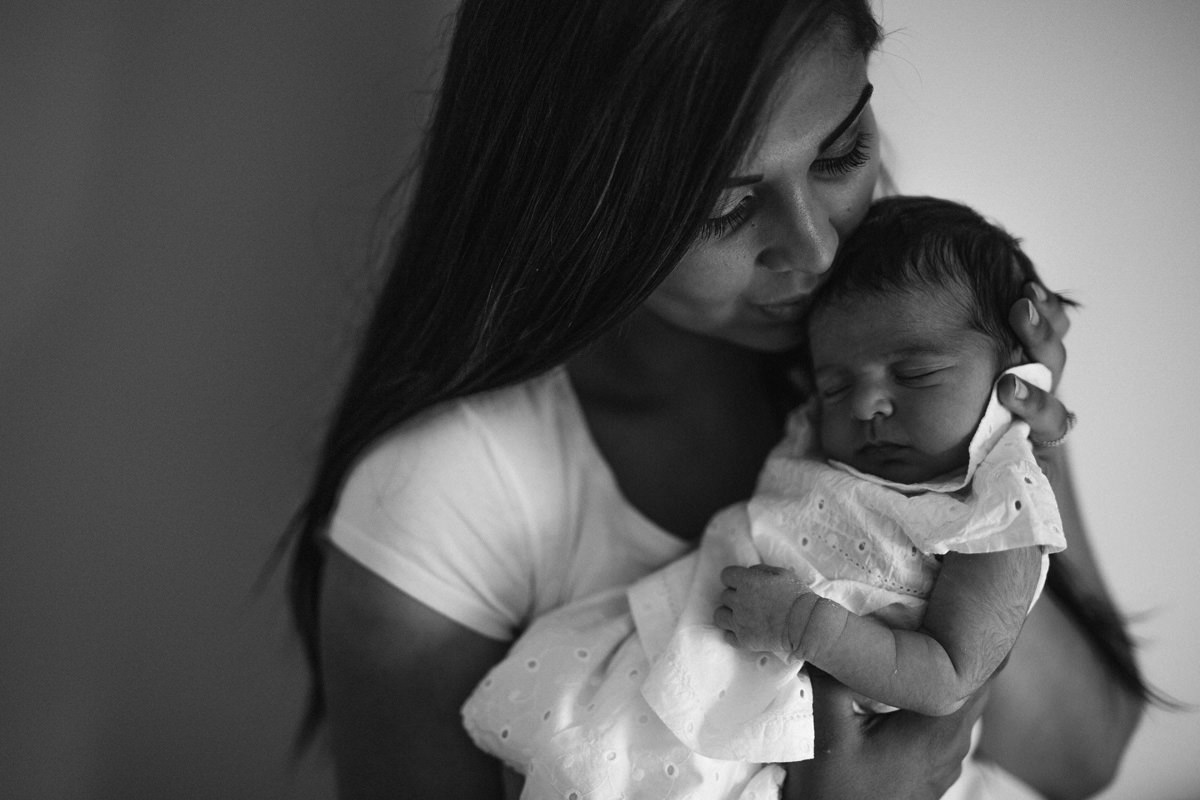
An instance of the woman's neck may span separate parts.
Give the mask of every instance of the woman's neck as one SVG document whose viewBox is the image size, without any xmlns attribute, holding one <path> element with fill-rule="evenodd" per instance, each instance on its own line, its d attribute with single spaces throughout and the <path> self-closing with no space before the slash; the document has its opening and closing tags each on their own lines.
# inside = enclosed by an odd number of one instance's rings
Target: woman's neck
<svg viewBox="0 0 1200 800">
<path fill-rule="evenodd" d="M 743 393 L 753 387 L 760 390 L 770 356 L 674 326 L 644 308 L 637 311 L 568 364 L 572 379 L 581 390 L 597 399 L 649 407 L 689 405 L 726 392 L 732 387 Z"/>
<path fill-rule="evenodd" d="M 627 500 L 645 516 L 673 535 L 689 540 L 699 536 L 710 517 L 720 509 L 749 496 L 765 455 L 780 437 L 785 406 L 770 380 L 769 356 L 676 329 L 647 311 L 638 311 L 626 323 L 568 364 L 568 370 L 594 442 Z"/>
</svg>

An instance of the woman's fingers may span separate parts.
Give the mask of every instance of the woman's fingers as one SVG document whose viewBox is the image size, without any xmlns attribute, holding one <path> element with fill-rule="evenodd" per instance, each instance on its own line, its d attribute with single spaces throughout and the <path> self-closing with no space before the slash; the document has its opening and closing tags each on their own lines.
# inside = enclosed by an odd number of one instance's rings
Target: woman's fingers
<svg viewBox="0 0 1200 800">
<path fill-rule="evenodd" d="M 1066 360 L 1066 352 L 1063 340 L 1070 326 L 1065 307 L 1059 299 L 1037 284 L 1031 283 L 1025 287 L 1025 297 L 1014 304 L 1009 315 L 1009 322 L 1031 360 L 1044 364 L 1051 370 L 1053 377 L 1053 386 L 1057 386 Z"/>
<path fill-rule="evenodd" d="M 854 712 L 854 693 L 810 665 L 808 669 L 812 680 L 814 719 L 816 734 L 814 759 L 787 765 L 789 776 L 784 788 L 784 798 L 853 799 L 882 796 L 907 800 L 930 800 L 941 797 L 960 774 L 971 740 L 971 729 L 986 705 L 987 686 L 954 714 L 943 717 L 926 717 L 908 711 L 866 716 Z"/>
<path fill-rule="evenodd" d="M 997 396 L 1003 406 L 1031 426 L 1030 439 L 1036 444 L 1040 443 L 1059 442 L 1069 432 L 1073 419 L 1064 404 L 1052 394 L 1021 380 L 1010 373 L 1002 378 L 997 388 Z"/>
<path fill-rule="evenodd" d="M 1070 320 L 1066 312 L 1067 307 L 1058 296 L 1049 292 L 1039 284 L 1030 283 L 1025 286 L 1025 294 L 1034 304 L 1040 316 L 1048 321 L 1058 338 L 1063 339 L 1070 328 Z"/>
<path fill-rule="evenodd" d="M 1064 302 L 1037 283 L 1028 283 L 1024 290 L 1025 297 L 1015 303 L 1010 311 L 1009 322 L 1030 358 L 1045 365 L 1052 372 L 1052 389 L 1058 385 L 1066 360 L 1066 352 L 1063 340 L 1070 326 Z M 1074 417 L 1056 397 L 1009 374 L 1001 382 L 997 392 L 1001 403 L 1016 416 L 1030 424 L 1033 444 L 1043 446 L 1061 444 L 1074 423 Z"/>
</svg>

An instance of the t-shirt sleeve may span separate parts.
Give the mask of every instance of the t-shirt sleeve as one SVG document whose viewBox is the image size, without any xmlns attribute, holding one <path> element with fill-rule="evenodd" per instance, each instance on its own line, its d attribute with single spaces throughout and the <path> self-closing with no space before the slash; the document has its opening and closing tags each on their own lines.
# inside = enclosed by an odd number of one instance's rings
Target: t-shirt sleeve
<svg viewBox="0 0 1200 800">
<path fill-rule="evenodd" d="M 333 544 L 401 590 L 440 613 L 485 636 L 502 640 L 512 639 L 529 614 L 533 601 L 536 537 L 515 476 L 503 450 L 481 420 L 461 403 L 420 416 L 381 443 L 351 473 L 328 533 Z"/>
</svg>

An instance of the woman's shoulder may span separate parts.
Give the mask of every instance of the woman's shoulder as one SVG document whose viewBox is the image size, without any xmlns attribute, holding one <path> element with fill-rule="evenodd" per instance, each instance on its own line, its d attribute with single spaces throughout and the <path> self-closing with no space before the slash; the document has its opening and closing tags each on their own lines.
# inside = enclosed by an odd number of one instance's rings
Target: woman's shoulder
<svg viewBox="0 0 1200 800">
<path fill-rule="evenodd" d="M 452 461 L 459 467 L 505 464 L 509 470 L 529 467 L 543 460 L 559 461 L 564 454 L 575 450 L 570 441 L 579 424 L 580 414 L 564 369 L 557 368 L 526 381 L 444 402 L 419 414 L 380 440 L 363 461 L 374 466 L 417 458 L 428 467 L 439 461 Z"/>
<path fill-rule="evenodd" d="M 504 638 L 529 615 L 538 600 L 533 592 L 571 527 L 565 523 L 572 502 L 563 454 L 568 451 L 560 420 L 570 412 L 565 376 L 553 371 L 529 381 L 444 403 L 423 412 L 381 439 L 350 472 L 329 532 L 332 541 L 348 554 L 423 603 L 489 637 Z"/>
<path fill-rule="evenodd" d="M 380 439 L 351 471 L 342 498 L 346 505 L 355 497 L 368 499 L 371 506 L 403 510 L 406 519 L 423 510 L 455 516 L 469 512 L 472 517 L 493 517 L 493 525 L 501 525 L 506 518 L 527 526 L 541 519 L 558 517 L 572 485 L 579 483 L 571 477 L 590 468 L 583 421 L 564 369 L 556 369 L 526 381 L 445 402 L 424 411 Z"/>
<path fill-rule="evenodd" d="M 486 427 L 495 435 L 509 433 L 520 435 L 538 429 L 557 429 L 573 423 L 578 416 L 578 406 L 565 368 L 560 366 L 527 380 L 507 386 L 467 396 L 449 404 L 449 411 L 460 413 L 464 418 Z"/>
<path fill-rule="evenodd" d="M 560 368 L 526 382 L 463 398 L 431 409 L 383 439 L 351 474 L 331 530 L 334 542 L 408 592 L 479 631 L 501 637 L 532 617 L 573 598 L 632 580 L 678 555 L 686 546 L 640 517 L 623 497 L 593 442 L 566 371 Z M 478 593 L 487 596 L 451 605 L 444 597 L 472 597 Z M 497 615 L 479 609 L 499 607 Z"/>
</svg>

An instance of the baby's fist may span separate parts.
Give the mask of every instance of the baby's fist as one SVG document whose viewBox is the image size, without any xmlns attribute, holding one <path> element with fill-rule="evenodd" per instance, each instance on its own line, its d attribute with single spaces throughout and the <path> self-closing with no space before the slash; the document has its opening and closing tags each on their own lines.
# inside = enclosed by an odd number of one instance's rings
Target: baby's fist
<svg viewBox="0 0 1200 800">
<path fill-rule="evenodd" d="M 760 564 L 750 567 L 729 566 L 721 572 L 721 580 L 726 587 L 721 596 L 721 604 L 714 613 L 714 624 L 726 631 L 726 637 L 732 644 L 751 651 L 764 651 L 790 654 L 793 648 L 789 638 L 788 621 L 790 610 L 797 599 L 808 593 L 807 587 L 791 570 Z"/>
</svg>

